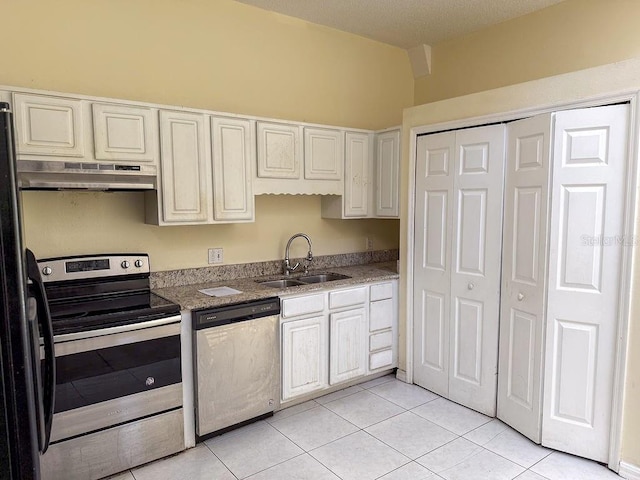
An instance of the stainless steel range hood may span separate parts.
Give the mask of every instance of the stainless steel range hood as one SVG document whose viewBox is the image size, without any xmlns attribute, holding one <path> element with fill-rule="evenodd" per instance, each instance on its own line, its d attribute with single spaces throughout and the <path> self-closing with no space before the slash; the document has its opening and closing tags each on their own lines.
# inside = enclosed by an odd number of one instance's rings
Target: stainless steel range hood
<svg viewBox="0 0 640 480">
<path fill-rule="evenodd" d="M 157 188 L 157 170 L 155 166 L 149 165 L 126 165 L 109 163 L 87 162 L 54 161 L 17 160 L 18 181 L 20 189 L 76 189 L 99 190 L 152 190 Z"/>
</svg>

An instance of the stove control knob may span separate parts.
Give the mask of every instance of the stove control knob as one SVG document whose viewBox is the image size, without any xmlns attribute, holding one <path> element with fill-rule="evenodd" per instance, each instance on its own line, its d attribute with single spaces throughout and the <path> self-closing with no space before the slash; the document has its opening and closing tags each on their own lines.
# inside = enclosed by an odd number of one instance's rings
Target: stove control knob
<svg viewBox="0 0 640 480">
<path fill-rule="evenodd" d="M 141 268 L 143 265 L 143 261 L 141 259 L 137 259 L 134 264 L 136 266 L 134 267 Z"/>
<path fill-rule="evenodd" d="M 130 262 L 126 260 L 125 260 L 121 262 L 121 267 L 124 269 L 128 269 L 130 266 Z"/>
<path fill-rule="evenodd" d="M 52 268 L 48 266 L 45 266 L 42 271 L 43 275 L 48 276 L 52 274 Z"/>
</svg>

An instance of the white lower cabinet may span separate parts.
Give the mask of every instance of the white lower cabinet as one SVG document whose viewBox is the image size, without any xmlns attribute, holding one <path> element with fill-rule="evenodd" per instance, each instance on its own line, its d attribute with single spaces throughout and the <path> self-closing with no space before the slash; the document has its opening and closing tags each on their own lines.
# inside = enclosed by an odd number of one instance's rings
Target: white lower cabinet
<svg viewBox="0 0 640 480">
<path fill-rule="evenodd" d="M 323 316 L 315 316 L 308 318 L 283 322 L 282 327 L 282 395 L 284 401 L 297 396 L 324 389 L 327 385 L 327 318 Z"/>
<path fill-rule="evenodd" d="M 282 341 L 281 349 L 282 371 L 282 401 L 286 402 L 298 397 L 322 391 L 335 385 L 396 366 L 397 324 L 397 280 L 376 284 L 369 284 L 331 290 L 311 294 L 286 297 L 282 299 L 281 323 Z M 370 314 L 375 320 L 371 325 Z"/>
<path fill-rule="evenodd" d="M 330 314 L 330 370 L 329 383 L 332 385 L 365 375 L 367 370 L 366 365 L 367 344 L 365 334 L 367 317 L 365 307 Z"/>
<path fill-rule="evenodd" d="M 368 372 L 372 373 L 379 370 L 397 366 L 397 324 L 398 320 L 397 289 L 397 281 L 375 284 L 370 286 L 369 323 L 368 360 Z"/>
</svg>

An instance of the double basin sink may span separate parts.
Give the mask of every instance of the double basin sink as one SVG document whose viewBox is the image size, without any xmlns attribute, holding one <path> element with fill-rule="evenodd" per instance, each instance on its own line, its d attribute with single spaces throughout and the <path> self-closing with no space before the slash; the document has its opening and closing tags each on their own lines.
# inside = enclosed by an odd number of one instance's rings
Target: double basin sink
<svg viewBox="0 0 640 480">
<path fill-rule="evenodd" d="M 282 279 L 276 280 L 258 281 L 259 284 L 269 287 L 276 288 L 281 288 L 328 282 L 352 278 L 345 275 L 333 273 L 323 273 L 319 274 L 306 275 L 292 279 Z"/>
</svg>

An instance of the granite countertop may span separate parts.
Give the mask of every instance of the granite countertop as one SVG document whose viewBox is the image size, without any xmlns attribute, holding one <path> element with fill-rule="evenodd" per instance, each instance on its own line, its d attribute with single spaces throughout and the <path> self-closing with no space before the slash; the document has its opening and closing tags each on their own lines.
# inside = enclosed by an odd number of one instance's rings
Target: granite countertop
<svg viewBox="0 0 640 480">
<path fill-rule="evenodd" d="M 346 275 L 351 278 L 321 283 L 279 288 L 267 287 L 257 282 L 284 278 L 283 275 L 273 275 L 257 277 L 250 277 L 196 284 L 153 289 L 154 293 L 170 301 L 179 304 L 182 310 L 195 310 L 218 307 L 224 305 L 277 296 L 291 295 L 337 288 L 372 282 L 399 278 L 396 268 L 396 262 L 379 263 L 363 265 L 336 267 L 309 272 L 309 274 L 330 272 Z M 241 291 L 242 293 L 219 297 L 212 297 L 198 291 L 202 289 L 213 288 L 224 286 Z M 289 278 L 294 279 L 305 274 L 292 274 Z"/>
</svg>

